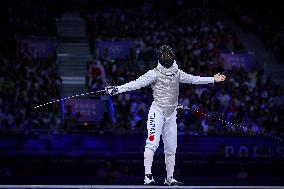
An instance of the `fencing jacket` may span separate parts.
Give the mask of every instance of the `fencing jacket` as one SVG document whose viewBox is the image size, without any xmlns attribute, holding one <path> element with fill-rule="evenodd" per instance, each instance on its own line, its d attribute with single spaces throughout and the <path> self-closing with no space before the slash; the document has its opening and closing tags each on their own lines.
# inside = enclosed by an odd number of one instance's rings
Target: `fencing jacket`
<svg viewBox="0 0 284 189">
<path fill-rule="evenodd" d="M 178 103 L 179 89 L 179 83 L 199 84 L 203 84 L 214 83 L 214 77 L 205 77 L 195 76 L 186 73 L 179 69 L 178 70 L 178 66 L 175 61 L 174 64 L 168 69 L 164 67 L 160 64 L 155 68 L 149 71 L 135 80 L 120 86 L 118 86 L 118 93 L 122 93 L 128 91 L 139 89 L 146 86 L 151 84 L 153 92 L 154 100 L 151 106 L 155 106 L 158 109 L 167 117 L 171 115 L 175 109 Z"/>
</svg>

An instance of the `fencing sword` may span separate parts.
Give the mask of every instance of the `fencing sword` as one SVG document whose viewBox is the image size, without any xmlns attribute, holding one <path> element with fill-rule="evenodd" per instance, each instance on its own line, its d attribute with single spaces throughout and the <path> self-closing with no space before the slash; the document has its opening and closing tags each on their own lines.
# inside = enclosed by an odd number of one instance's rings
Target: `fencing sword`
<svg viewBox="0 0 284 189">
<path fill-rule="evenodd" d="M 106 89 L 102 89 L 102 90 L 93 91 L 79 94 L 74 95 L 66 97 L 52 101 L 46 103 L 40 104 L 36 106 L 32 107 L 35 109 L 51 104 L 60 102 L 65 100 L 74 98 L 82 96 L 85 96 L 93 94 L 106 92 Z"/>
</svg>

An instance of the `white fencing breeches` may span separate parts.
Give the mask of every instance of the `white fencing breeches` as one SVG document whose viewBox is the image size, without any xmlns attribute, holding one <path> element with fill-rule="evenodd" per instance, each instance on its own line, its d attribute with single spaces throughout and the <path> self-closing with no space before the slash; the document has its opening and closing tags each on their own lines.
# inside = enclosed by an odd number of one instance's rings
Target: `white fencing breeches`
<svg viewBox="0 0 284 189">
<path fill-rule="evenodd" d="M 165 117 L 161 111 L 155 107 L 151 106 L 148 116 L 147 124 L 148 136 L 146 142 L 145 150 L 144 154 L 144 158 L 145 174 L 151 174 L 151 168 L 153 159 L 153 155 L 157 148 L 158 148 L 160 140 L 160 135 L 162 135 L 162 139 L 164 144 L 165 162 L 166 160 L 167 173 L 172 176 L 174 169 L 175 162 L 171 159 L 173 159 L 176 152 L 177 144 L 177 131 L 176 116 L 177 114 L 176 109 L 169 117 Z"/>
</svg>

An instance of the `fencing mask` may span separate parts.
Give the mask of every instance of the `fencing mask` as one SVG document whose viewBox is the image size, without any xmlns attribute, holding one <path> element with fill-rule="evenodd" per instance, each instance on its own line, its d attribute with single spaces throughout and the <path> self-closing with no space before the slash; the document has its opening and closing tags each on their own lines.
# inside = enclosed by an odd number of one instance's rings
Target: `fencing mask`
<svg viewBox="0 0 284 189">
<path fill-rule="evenodd" d="M 159 62 L 162 66 L 166 68 L 169 68 L 173 65 L 175 57 L 174 53 L 171 47 L 167 46 L 168 45 L 164 45 L 159 48 L 158 57 Z"/>
</svg>

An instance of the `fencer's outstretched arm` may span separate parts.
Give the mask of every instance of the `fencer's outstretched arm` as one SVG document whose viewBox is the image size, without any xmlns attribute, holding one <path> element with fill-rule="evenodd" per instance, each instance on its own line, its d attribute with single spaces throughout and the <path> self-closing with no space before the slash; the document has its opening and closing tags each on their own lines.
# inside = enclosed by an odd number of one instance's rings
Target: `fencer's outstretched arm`
<svg viewBox="0 0 284 189">
<path fill-rule="evenodd" d="M 224 75 L 220 75 L 220 73 L 214 75 L 214 77 L 206 77 L 194 76 L 190 74 L 188 74 L 184 72 L 181 70 L 179 70 L 180 74 L 180 82 L 183 83 L 200 84 L 206 84 L 211 83 L 224 81 L 226 78 L 226 76 Z"/>
<path fill-rule="evenodd" d="M 194 76 L 190 74 L 188 74 L 181 70 L 179 70 L 180 74 L 180 82 L 182 83 L 199 84 L 203 84 L 214 83 L 214 77 L 206 77 Z"/>
<path fill-rule="evenodd" d="M 118 92 L 118 93 L 122 93 L 125 92 L 139 89 L 148 85 L 152 83 L 156 80 L 156 74 L 154 70 L 149 70 L 149 71 L 135 80 L 127 83 L 120 86 L 117 86 Z"/>
</svg>

